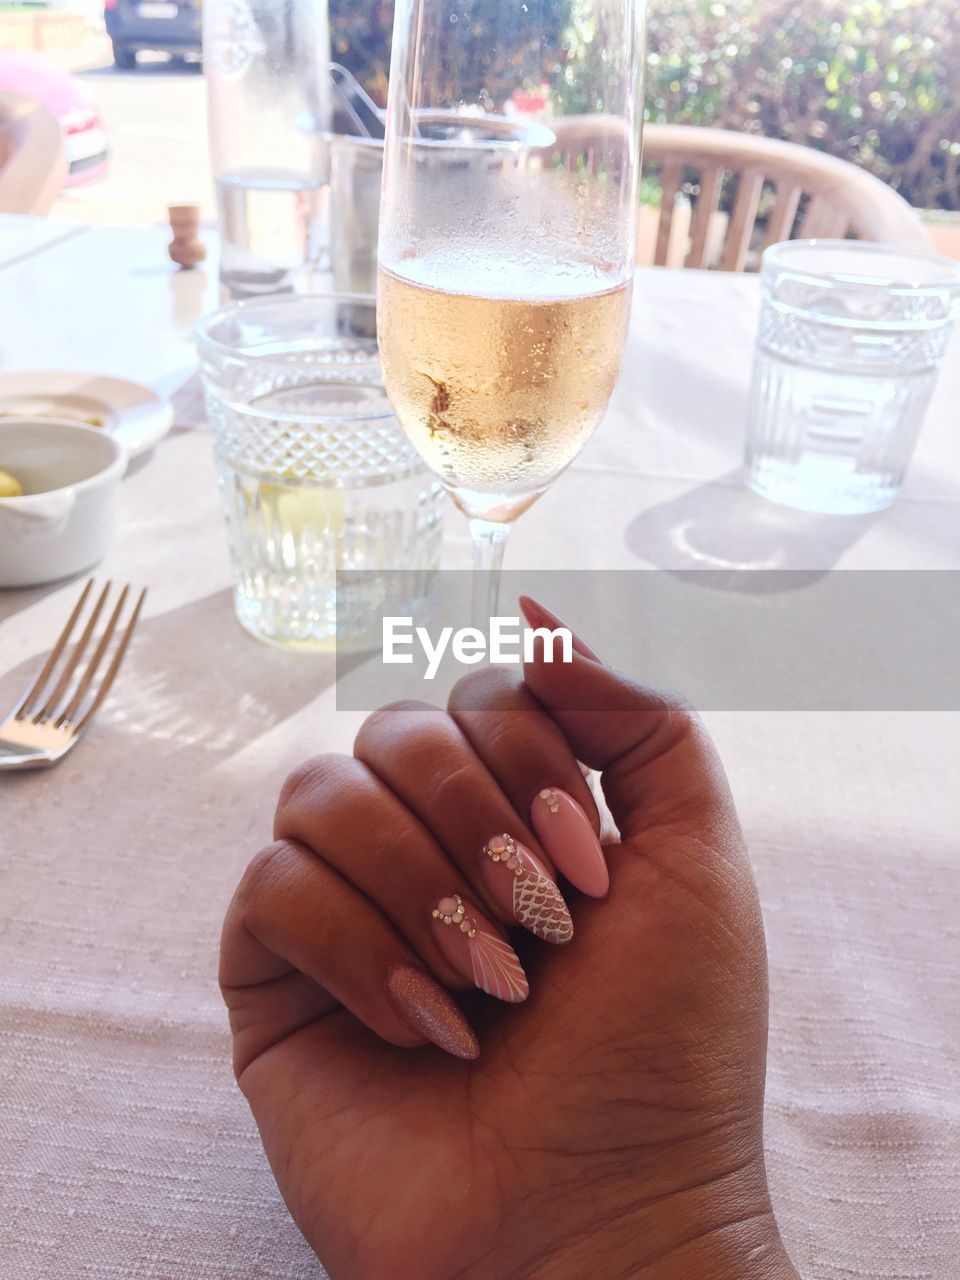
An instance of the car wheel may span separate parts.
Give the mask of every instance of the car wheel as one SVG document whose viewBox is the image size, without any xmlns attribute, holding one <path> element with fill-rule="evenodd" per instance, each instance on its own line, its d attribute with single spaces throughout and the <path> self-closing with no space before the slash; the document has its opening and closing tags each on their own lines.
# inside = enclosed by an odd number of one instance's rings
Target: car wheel
<svg viewBox="0 0 960 1280">
<path fill-rule="evenodd" d="M 114 41 L 113 44 L 113 54 L 116 67 L 123 70 L 132 70 L 136 68 L 137 64 L 135 51 L 124 44 Z"/>
</svg>

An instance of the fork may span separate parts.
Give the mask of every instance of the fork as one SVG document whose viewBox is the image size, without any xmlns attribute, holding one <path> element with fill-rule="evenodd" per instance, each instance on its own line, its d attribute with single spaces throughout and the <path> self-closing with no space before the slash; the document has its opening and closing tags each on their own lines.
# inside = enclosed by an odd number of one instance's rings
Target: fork
<svg viewBox="0 0 960 1280">
<path fill-rule="evenodd" d="M 141 590 L 102 679 L 95 685 L 96 677 L 118 625 L 130 592 L 129 586 L 124 586 L 108 620 L 107 625 L 81 675 L 78 670 L 108 599 L 112 584 L 108 581 L 99 595 L 72 653 L 60 664 L 73 632 L 91 594 L 94 582 L 93 577 L 87 581 L 76 604 L 38 676 L 8 718 L 0 726 L 0 771 L 45 767 L 55 764 L 76 745 L 105 699 L 119 670 L 141 611 L 147 590 Z"/>
</svg>

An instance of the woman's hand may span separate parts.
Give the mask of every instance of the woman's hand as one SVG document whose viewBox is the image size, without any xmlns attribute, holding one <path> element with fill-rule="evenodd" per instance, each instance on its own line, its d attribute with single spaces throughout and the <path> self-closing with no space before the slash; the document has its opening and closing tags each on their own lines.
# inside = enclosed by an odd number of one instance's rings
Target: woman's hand
<svg viewBox="0 0 960 1280">
<path fill-rule="evenodd" d="M 795 1277 L 781 1245 L 767 1196 L 761 1133 L 767 1011 L 764 943 L 756 894 L 733 804 L 714 747 L 689 709 L 606 670 L 583 645 L 573 664 L 529 663 L 522 683 L 495 668 L 468 677 L 456 688 L 447 713 L 407 704 L 386 708 L 367 719 L 352 757 L 321 756 L 298 769 L 281 791 L 273 844 L 253 860 L 231 904 L 224 927 L 221 978 L 234 1035 L 235 1065 L 284 1199 L 334 1280 L 660 1280 L 745 1280 Z M 597 769 L 622 840 L 599 850 L 598 816 L 577 760 Z M 573 924 L 553 881 L 555 869 L 592 897 L 569 895 Z M 550 621 L 530 603 L 531 621 Z"/>
</svg>

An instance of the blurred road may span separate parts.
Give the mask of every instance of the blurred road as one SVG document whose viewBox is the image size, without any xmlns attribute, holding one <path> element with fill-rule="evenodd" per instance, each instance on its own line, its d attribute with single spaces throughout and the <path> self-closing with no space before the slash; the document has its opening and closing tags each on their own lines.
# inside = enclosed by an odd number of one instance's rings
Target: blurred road
<svg viewBox="0 0 960 1280">
<path fill-rule="evenodd" d="M 118 71 L 111 63 L 75 73 L 93 95 L 104 118 L 112 150 L 111 173 L 105 181 L 69 189 L 52 208 L 52 217 L 86 222 L 142 225 L 166 221 L 165 204 L 177 202 L 199 202 L 204 220 L 216 215 L 207 151 L 205 85 L 199 69 L 155 55 L 142 54 L 136 71 Z"/>
</svg>

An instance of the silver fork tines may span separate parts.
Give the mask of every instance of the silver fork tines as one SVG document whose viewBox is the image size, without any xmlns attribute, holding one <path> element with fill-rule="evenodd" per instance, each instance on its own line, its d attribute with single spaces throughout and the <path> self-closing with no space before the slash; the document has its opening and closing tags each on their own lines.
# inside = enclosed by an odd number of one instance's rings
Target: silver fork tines
<svg viewBox="0 0 960 1280">
<path fill-rule="evenodd" d="M 6 722 L 0 725 L 0 769 L 39 767 L 56 763 L 75 744 L 108 694 L 125 655 L 146 595 L 145 589 L 140 592 L 125 628 L 117 632 L 130 592 L 129 586 L 124 586 L 109 617 L 107 624 L 81 674 L 80 668 L 108 599 L 112 585 L 108 580 L 99 595 L 77 641 L 65 661 L 61 662 L 93 589 L 92 577 L 87 583 L 39 674 Z M 112 657 L 98 684 L 95 679 L 115 635 L 119 635 Z"/>
</svg>

